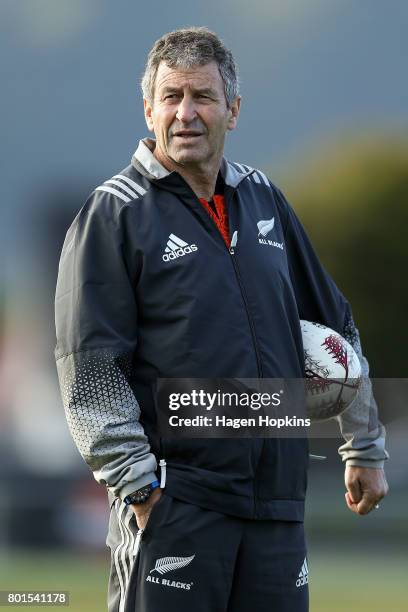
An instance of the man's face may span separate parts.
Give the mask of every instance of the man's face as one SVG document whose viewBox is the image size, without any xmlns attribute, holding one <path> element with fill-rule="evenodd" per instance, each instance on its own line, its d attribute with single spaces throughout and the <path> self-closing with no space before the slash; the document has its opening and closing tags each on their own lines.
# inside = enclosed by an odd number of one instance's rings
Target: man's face
<svg viewBox="0 0 408 612">
<path fill-rule="evenodd" d="M 222 156 L 226 131 L 235 128 L 239 111 L 240 100 L 238 96 L 228 109 L 226 102 L 223 83 L 217 64 L 213 62 L 187 70 L 171 68 L 162 61 L 157 71 L 153 104 L 144 101 L 146 122 L 150 131 L 154 131 L 156 138 L 156 146 L 155 155 L 164 166 L 171 167 L 174 163 L 189 166 L 199 166 L 218 159 Z"/>
</svg>

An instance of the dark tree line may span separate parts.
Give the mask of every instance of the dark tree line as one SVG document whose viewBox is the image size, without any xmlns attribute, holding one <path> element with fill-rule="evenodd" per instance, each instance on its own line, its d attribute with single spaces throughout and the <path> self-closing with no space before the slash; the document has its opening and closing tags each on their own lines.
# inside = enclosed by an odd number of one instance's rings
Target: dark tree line
<svg viewBox="0 0 408 612">
<path fill-rule="evenodd" d="M 365 351 L 369 357 L 372 375 L 378 377 L 408 377 L 408 148 L 408 142 L 386 141 L 344 144 L 338 149 L 317 159 L 302 174 L 302 178 L 287 180 L 286 192 L 305 226 L 322 261 L 339 287 L 352 304 L 354 316 L 361 335 Z"/>
</svg>

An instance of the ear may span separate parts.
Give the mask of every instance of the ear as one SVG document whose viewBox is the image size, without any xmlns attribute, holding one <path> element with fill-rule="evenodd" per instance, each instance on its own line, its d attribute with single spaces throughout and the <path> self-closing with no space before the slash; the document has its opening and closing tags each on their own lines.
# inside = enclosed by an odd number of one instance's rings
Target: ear
<svg viewBox="0 0 408 612">
<path fill-rule="evenodd" d="M 228 122 L 227 127 L 228 130 L 232 130 L 236 127 L 239 114 L 240 110 L 241 98 L 241 96 L 237 96 L 233 101 L 229 109 L 230 115 Z"/>
<path fill-rule="evenodd" d="M 149 130 L 149 131 L 153 132 L 154 130 L 153 117 L 153 110 L 152 106 L 148 101 L 147 99 L 143 99 L 144 107 L 144 114 L 146 123 Z"/>
</svg>

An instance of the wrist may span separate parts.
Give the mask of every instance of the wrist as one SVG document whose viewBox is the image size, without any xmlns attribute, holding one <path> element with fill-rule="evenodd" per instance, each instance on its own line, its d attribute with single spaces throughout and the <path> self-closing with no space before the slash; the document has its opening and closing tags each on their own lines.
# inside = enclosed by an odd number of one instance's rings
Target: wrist
<svg viewBox="0 0 408 612">
<path fill-rule="evenodd" d="M 147 502 L 150 497 L 155 490 L 159 488 L 159 484 L 158 480 L 156 480 L 127 495 L 123 500 L 126 505 L 142 505 Z"/>
<path fill-rule="evenodd" d="M 162 492 L 160 488 L 155 488 L 149 498 L 145 502 L 137 504 L 132 504 L 131 506 L 133 510 L 137 516 L 142 516 L 146 514 L 149 514 L 151 509 L 162 495 Z"/>
</svg>

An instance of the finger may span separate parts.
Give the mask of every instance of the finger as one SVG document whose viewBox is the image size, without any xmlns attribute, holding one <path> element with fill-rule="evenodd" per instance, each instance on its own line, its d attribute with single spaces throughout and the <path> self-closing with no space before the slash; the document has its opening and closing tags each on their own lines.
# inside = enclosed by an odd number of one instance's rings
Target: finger
<svg viewBox="0 0 408 612">
<path fill-rule="evenodd" d="M 357 514 L 358 514 L 357 505 L 357 503 L 353 502 L 349 492 L 346 492 L 345 495 L 346 504 L 351 511 Z"/>
<path fill-rule="evenodd" d="M 383 482 L 379 485 L 370 487 L 363 491 L 363 495 L 361 500 L 358 505 L 359 514 L 366 514 L 372 511 L 379 502 L 384 498 L 387 493 L 387 489 Z"/>
<path fill-rule="evenodd" d="M 356 480 L 351 480 L 346 482 L 346 487 L 350 495 L 351 499 L 354 503 L 359 503 L 362 499 L 362 492 L 359 479 L 354 479 Z"/>
<path fill-rule="evenodd" d="M 358 503 L 357 508 L 359 514 L 363 515 L 367 514 L 373 510 L 376 504 L 379 500 L 378 496 L 373 497 L 372 495 L 365 494 L 360 502 Z"/>
</svg>

